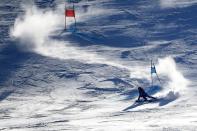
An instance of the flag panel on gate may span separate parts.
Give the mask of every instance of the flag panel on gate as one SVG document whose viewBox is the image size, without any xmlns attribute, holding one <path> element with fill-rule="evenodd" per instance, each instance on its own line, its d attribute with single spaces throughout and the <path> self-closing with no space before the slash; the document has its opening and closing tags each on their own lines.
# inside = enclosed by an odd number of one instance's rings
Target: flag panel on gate
<svg viewBox="0 0 197 131">
<path fill-rule="evenodd" d="M 66 10 L 65 11 L 65 16 L 68 17 L 75 17 L 75 11 L 72 9 L 68 9 Z"/>
<path fill-rule="evenodd" d="M 152 68 L 151 66 L 151 74 L 156 73 L 156 69 L 154 65 Z"/>
</svg>

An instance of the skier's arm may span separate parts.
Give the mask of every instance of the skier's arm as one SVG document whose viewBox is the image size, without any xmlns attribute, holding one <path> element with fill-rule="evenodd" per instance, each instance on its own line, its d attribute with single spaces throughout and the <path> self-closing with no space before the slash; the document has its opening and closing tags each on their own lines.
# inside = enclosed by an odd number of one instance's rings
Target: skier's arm
<svg viewBox="0 0 197 131">
<path fill-rule="evenodd" d="M 138 102 L 140 99 L 140 94 L 138 97 Z"/>
</svg>

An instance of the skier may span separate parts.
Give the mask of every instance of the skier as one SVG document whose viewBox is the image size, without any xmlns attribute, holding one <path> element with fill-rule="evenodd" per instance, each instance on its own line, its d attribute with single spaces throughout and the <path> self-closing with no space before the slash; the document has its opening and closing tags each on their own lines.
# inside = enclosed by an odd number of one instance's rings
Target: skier
<svg viewBox="0 0 197 131">
<path fill-rule="evenodd" d="M 147 101 L 147 97 L 150 98 L 154 99 L 155 101 L 156 99 L 156 98 L 151 96 L 146 93 L 142 87 L 138 87 L 139 95 L 137 102 L 138 100 L 139 102 L 141 97 L 146 101 Z"/>
</svg>

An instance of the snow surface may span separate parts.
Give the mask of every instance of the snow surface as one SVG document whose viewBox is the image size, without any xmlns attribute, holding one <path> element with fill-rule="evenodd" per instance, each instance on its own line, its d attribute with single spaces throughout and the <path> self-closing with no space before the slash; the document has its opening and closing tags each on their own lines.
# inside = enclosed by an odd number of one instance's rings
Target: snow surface
<svg viewBox="0 0 197 131">
<path fill-rule="evenodd" d="M 197 90 L 196 67 L 197 69 L 197 48 L 196 43 L 197 33 L 196 0 L 114 0 L 81 0 L 76 4 L 77 32 L 68 32 L 64 30 L 64 0 L 34 0 L 29 1 L 17 0 L 0 0 L 0 7 L 0 85 L 0 130 L 32 131 L 36 130 L 45 131 L 53 130 L 92 131 L 129 131 L 133 130 L 170 131 L 193 131 L 197 130 L 197 106 L 196 102 Z M 149 94 L 162 99 L 160 101 L 142 105 L 132 108 L 138 95 L 137 87 L 142 85 Z M 161 80 L 161 84 L 154 74 L 154 86 L 151 86 L 150 71 L 150 62 L 151 58 L 155 62 L 158 74 Z M 68 18 L 68 30 L 74 27 L 72 18 Z"/>
</svg>

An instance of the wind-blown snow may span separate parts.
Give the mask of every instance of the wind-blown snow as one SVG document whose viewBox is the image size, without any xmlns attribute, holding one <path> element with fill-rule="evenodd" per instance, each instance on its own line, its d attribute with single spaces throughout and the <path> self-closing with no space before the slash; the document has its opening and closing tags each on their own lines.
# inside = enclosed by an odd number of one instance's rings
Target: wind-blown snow
<svg viewBox="0 0 197 131">
<path fill-rule="evenodd" d="M 65 27 L 62 24 L 64 20 L 61 14 L 57 14 L 60 12 L 58 11 L 50 11 L 37 9 L 37 8 L 33 6 L 32 8 L 27 7 L 26 9 L 25 7 L 25 15 L 20 17 L 16 19 L 13 29 L 11 31 L 11 36 L 20 40 L 27 48 L 29 47 L 34 51 L 42 55 L 53 57 L 61 59 L 75 59 L 83 61 L 89 63 L 94 63 L 105 64 L 121 68 L 124 68 L 130 71 L 132 71 L 132 74 L 136 76 L 134 77 L 144 78 L 142 77 L 148 78 L 148 74 L 143 69 L 138 66 L 132 68 L 121 64 L 120 65 L 119 61 L 115 62 L 116 60 L 114 61 L 99 55 L 98 55 L 94 52 L 90 52 L 83 50 L 83 49 L 72 46 L 72 43 L 68 42 L 55 40 L 49 37 L 55 32 L 55 31 L 61 27 L 61 28 Z M 92 13 L 87 13 L 83 16 L 79 16 L 83 21 L 84 16 L 86 20 L 88 17 L 92 17 L 93 13 L 91 12 Z M 95 15 L 101 11 L 96 11 Z M 34 45 L 29 45 L 32 44 Z"/>
</svg>

